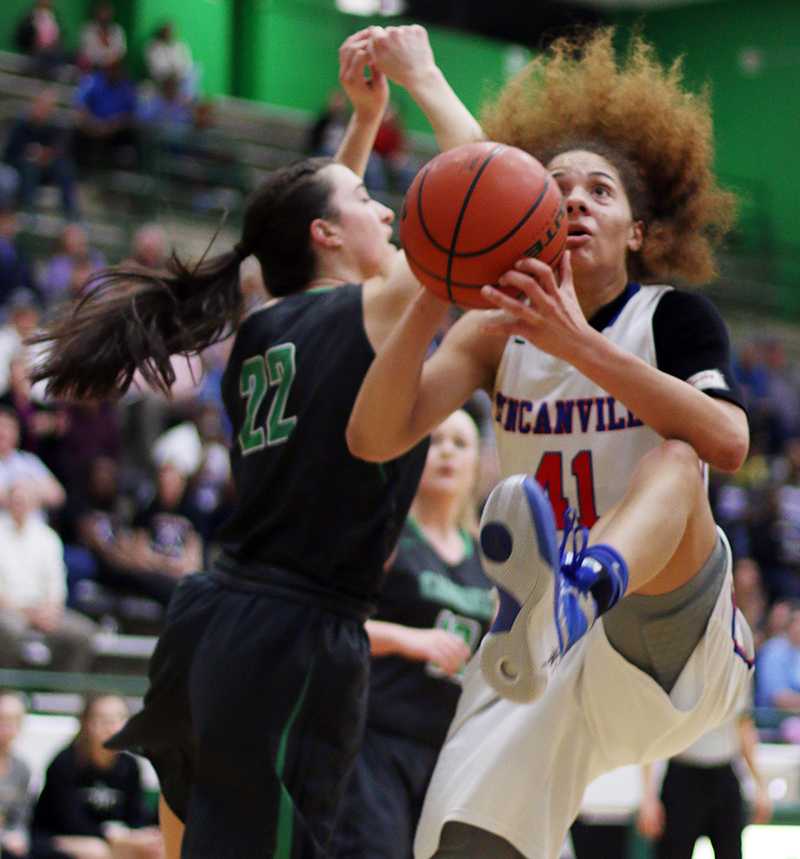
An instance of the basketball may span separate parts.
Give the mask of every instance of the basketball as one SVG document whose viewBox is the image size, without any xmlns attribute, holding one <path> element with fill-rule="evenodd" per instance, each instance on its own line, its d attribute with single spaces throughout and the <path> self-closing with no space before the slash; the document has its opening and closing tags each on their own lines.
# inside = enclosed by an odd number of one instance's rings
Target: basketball
<svg viewBox="0 0 800 859">
<path fill-rule="evenodd" d="M 494 142 L 483 141 L 463 145 L 438 155 L 419 171 L 405 197 L 400 220 L 400 238 L 409 266 L 421 283 L 439 297 L 465 308 L 493 308 L 481 295 L 480 290 L 485 283 L 497 286 L 497 279 L 522 257 L 536 257 L 554 267 L 560 259 L 567 239 L 567 222 L 560 189 L 542 164 L 521 149 Z M 516 298 L 519 290 L 497 287 Z"/>
</svg>

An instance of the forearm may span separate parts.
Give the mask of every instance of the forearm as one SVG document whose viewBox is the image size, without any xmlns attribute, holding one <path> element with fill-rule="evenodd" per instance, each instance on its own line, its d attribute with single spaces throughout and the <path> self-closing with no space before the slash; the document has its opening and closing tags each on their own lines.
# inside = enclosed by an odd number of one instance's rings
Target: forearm
<svg viewBox="0 0 800 859">
<path fill-rule="evenodd" d="M 363 177 L 376 135 L 381 123 L 382 113 L 355 111 L 350 118 L 345 135 L 335 156 L 336 161 L 351 169 L 356 174 Z"/>
<path fill-rule="evenodd" d="M 365 629 L 369 638 L 371 655 L 375 657 L 380 657 L 394 655 L 406 656 L 406 644 L 408 628 L 399 624 L 383 621 L 370 620 L 366 622 Z"/>
<path fill-rule="evenodd" d="M 756 751 L 758 740 L 757 731 L 750 717 L 741 719 L 738 725 L 739 729 L 741 752 L 743 758 L 749 770 L 756 785 L 761 788 L 765 788 L 765 781 L 756 761 Z"/>
<path fill-rule="evenodd" d="M 465 143 L 483 139 L 484 135 L 479 124 L 456 94 L 438 67 L 433 67 L 409 84 L 408 91 L 427 118 L 435 135 L 439 149 L 444 151 Z"/>
<path fill-rule="evenodd" d="M 356 400 L 347 429 L 347 442 L 354 455 L 369 461 L 387 461 L 401 454 L 418 440 L 414 419 L 422 369 L 429 346 L 448 312 L 447 306 L 433 298 L 429 293 L 422 291 L 411 303 L 375 358 L 365 378 Z"/>
<path fill-rule="evenodd" d="M 744 413 L 737 420 L 735 408 L 713 398 L 682 381 L 661 371 L 617 346 L 601 334 L 593 330 L 580 341 L 567 360 L 577 369 L 625 406 L 638 418 L 666 439 L 680 439 L 691 445 L 702 460 L 723 471 L 736 471 L 746 457 L 748 440 Z"/>
</svg>

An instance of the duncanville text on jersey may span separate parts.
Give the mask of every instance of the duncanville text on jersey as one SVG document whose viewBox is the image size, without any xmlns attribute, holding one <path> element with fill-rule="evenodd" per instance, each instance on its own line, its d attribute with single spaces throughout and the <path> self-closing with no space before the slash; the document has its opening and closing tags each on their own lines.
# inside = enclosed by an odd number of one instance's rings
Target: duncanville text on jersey
<svg viewBox="0 0 800 859">
<path fill-rule="evenodd" d="M 497 390 L 495 394 L 495 421 L 507 432 L 526 434 L 566 434 L 613 431 L 644 426 L 643 422 L 612 396 L 592 397 L 538 402 L 510 397 Z"/>
</svg>

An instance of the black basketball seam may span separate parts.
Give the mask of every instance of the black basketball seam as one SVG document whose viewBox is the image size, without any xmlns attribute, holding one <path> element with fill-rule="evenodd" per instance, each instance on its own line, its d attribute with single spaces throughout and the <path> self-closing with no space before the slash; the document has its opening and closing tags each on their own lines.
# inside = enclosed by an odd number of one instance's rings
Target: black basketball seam
<svg viewBox="0 0 800 859">
<path fill-rule="evenodd" d="M 452 293 L 451 275 L 454 258 L 454 252 L 461 226 L 470 200 L 476 186 L 482 174 L 490 162 L 496 155 L 505 148 L 503 145 L 498 145 L 490 152 L 481 165 L 471 183 L 465 195 L 453 232 L 448 257 L 446 281 L 447 292 L 451 303 L 455 303 Z"/>
<path fill-rule="evenodd" d="M 542 191 L 530 208 L 510 231 L 491 245 L 474 251 L 453 252 L 453 256 L 460 259 L 476 257 L 492 251 L 504 243 L 523 227 L 527 220 L 531 217 L 541 204 L 550 186 L 550 180 L 547 176 Z M 423 188 L 429 171 L 426 170 L 421 179 L 417 196 L 417 212 L 420 224 L 427 239 L 434 248 L 449 255 L 450 251 L 436 240 L 425 222 L 422 201 Z"/>
<path fill-rule="evenodd" d="M 417 268 L 431 278 L 442 282 L 446 282 L 446 277 L 435 273 L 421 264 L 406 250 L 405 253 L 406 258 Z M 486 283 L 469 283 L 457 281 L 450 281 L 454 287 L 470 289 L 480 289 Z"/>
</svg>

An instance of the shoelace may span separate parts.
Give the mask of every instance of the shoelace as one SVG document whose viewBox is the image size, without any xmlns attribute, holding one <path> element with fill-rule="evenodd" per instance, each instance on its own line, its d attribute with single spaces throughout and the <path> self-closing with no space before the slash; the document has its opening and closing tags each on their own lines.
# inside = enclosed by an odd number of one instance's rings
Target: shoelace
<svg viewBox="0 0 800 859">
<path fill-rule="evenodd" d="M 559 554 L 562 573 L 581 591 L 586 592 L 595 582 L 596 576 L 592 571 L 585 569 L 583 565 L 588 548 L 589 536 L 589 529 L 579 523 L 576 510 L 568 506 L 564 515 L 564 529 Z M 566 562 L 566 552 L 568 543 L 571 538 L 571 559 Z"/>
</svg>

